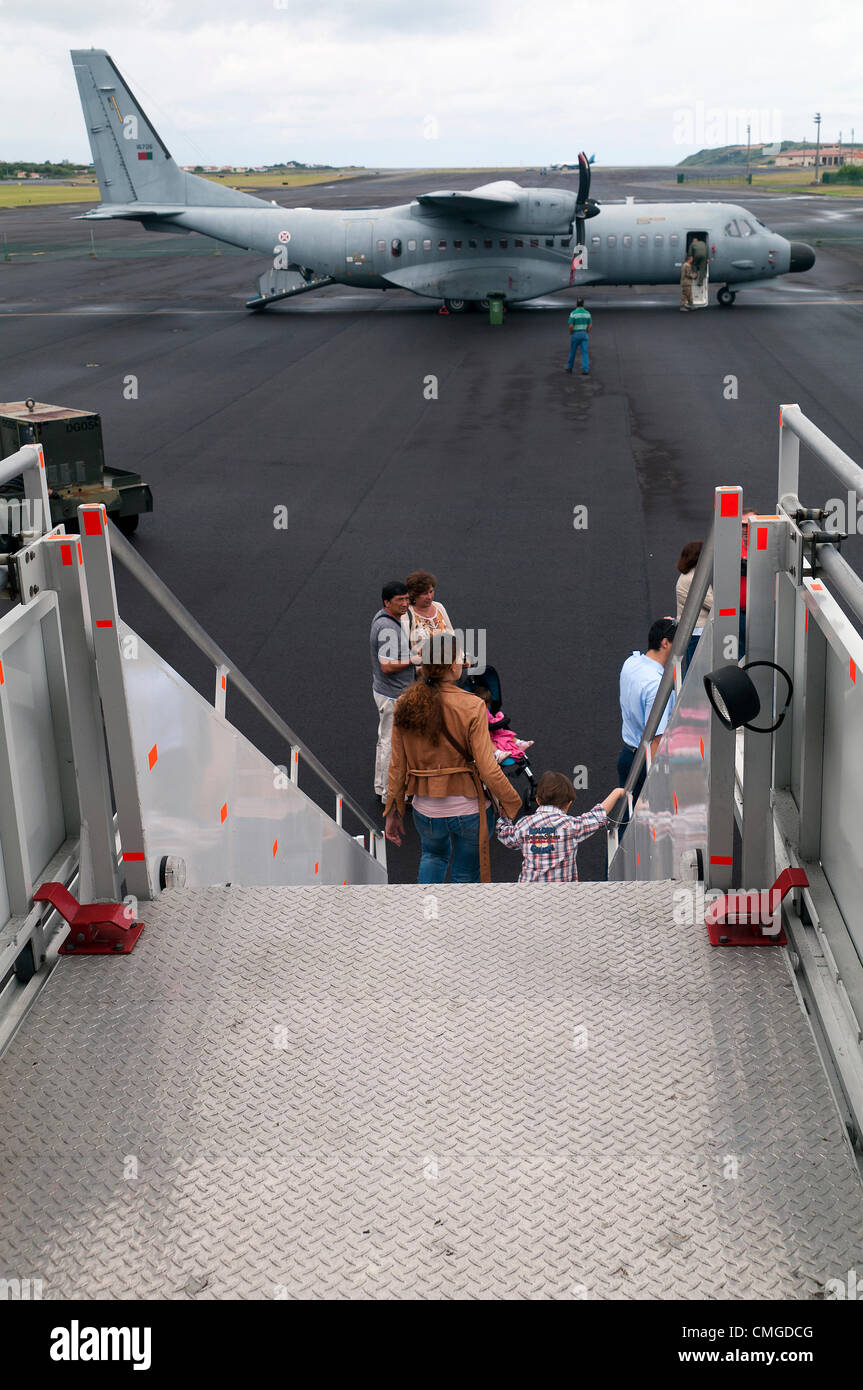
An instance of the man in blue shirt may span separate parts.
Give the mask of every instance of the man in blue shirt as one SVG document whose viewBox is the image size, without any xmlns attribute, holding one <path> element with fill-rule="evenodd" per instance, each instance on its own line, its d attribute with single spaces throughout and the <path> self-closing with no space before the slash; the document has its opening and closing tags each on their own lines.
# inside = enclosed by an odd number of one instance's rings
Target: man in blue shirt
<svg viewBox="0 0 863 1390">
<path fill-rule="evenodd" d="M 567 372 L 572 373 L 576 350 L 581 347 L 582 371 L 585 375 L 589 374 L 588 337 L 592 323 L 592 318 L 589 312 L 585 309 L 583 298 L 578 298 L 576 308 L 571 312 L 568 322 L 570 336 L 570 348 Z"/>
<path fill-rule="evenodd" d="M 617 762 L 618 782 L 623 786 L 631 768 L 670 655 L 677 624 L 673 618 L 666 617 L 653 622 L 648 635 L 648 648 L 645 653 L 633 652 L 623 665 L 620 676 L 620 701 L 622 721 L 622 748 Z M 665 730 L 674 704 L 674 695 L 672 691 L 650 746 L 651 757 L 656 757 L 661 735 Z M 647 770 L 643 769 L 633 789 L 633 799 L 638 798 Z"/>
</svg>

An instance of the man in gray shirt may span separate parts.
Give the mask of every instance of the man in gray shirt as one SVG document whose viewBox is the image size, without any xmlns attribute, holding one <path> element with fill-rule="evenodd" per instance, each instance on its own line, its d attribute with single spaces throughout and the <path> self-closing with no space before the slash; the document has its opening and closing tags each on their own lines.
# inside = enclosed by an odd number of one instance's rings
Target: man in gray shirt
<svg viewBox="0 0 863 1390">
<path fill-rule="evenodd" d="M 383 586 L 381 597 L 383 606 L 372 619 L 370 635 L 370 647 L 373 677 L 373 696 L 379 715 L 375 768 L 375 790 L 385 806 L 392 742 L 393 714 L 396 700 L 414 681 L 414 670 L 410 658 L 409 631 L 407 612 L 409 603 L 407 586 L 404 582 L 392 581 Z"/>
</svg>

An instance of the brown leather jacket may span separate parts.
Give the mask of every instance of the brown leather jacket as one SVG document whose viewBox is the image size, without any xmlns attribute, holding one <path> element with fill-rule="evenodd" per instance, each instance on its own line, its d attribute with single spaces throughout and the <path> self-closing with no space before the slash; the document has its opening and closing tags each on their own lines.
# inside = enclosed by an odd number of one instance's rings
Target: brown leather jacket
<svg viewBox="0 0 863 1390">
<path fill-rule="evenodd" d="M 404 815 L 405 797 L 415 794 L 436 797 L 460 795 L 476 799 L 476 785 L 463 755 L 443 735 L 437 748 L 414 730 L 402 730 L 394 723 L 385 815 L 394 808 Z M 449 681 L 441 684 L 445 724 L 458 744 L 473 754 L 482 781 L 494 794 L 506 814 L 513 820 L 521 807 L 521 798 L 495 760 L 488 728 L 486 705 L 478 698 Z M 448 769 L 439 775 L 417 777 L 411 773 L 411 769 L 433 770 L 437 768 Z M 464 772 L 450 770 L 464 768 Z"/>
</svg>

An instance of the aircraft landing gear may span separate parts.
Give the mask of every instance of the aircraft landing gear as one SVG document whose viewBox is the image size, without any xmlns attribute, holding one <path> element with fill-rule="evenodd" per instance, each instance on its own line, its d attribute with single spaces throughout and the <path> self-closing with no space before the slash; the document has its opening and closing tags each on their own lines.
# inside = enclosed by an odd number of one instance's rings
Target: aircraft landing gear
<svg viewBox="0 0 863 1390">
<path fill-rule="evenodd" d="M 452 299 L 448 298 L 443 301 L 446 308 L 450 314 L 458 314 L 465 313 L 468 308 L 468 301 L 461 299 Z"/>
<path fill-rule="evenodd" d="M 736 293 L 728 288 L 728 286 L 724 286 L 718 290 L 717 296 L 717 300 L 720 307 L 725 308 L 733 306 L 736 298 Z"/>
</svg>

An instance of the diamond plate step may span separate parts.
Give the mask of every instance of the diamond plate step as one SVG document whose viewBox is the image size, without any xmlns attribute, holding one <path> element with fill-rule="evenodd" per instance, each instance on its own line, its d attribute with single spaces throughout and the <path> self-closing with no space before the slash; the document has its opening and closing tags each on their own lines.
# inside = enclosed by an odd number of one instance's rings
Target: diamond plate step
<svg viewBox="0 0 863 1390">
<path fill-rule="evenodd" d="M 0 1277 L 42 1278 L 45 1298 L 810 1298 L 863 1262 L 863 1189 L 780 950 L 713 950 L 703 930 L 673 925 L 671 884 L 583 885 L 182 890 L 165 894 L 144 913 L 148 925 L 132 956 L 62 960 L 0 1063 Z"/>
</svg>

